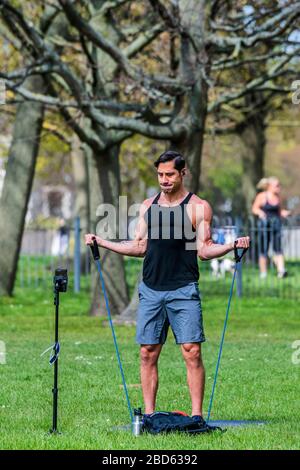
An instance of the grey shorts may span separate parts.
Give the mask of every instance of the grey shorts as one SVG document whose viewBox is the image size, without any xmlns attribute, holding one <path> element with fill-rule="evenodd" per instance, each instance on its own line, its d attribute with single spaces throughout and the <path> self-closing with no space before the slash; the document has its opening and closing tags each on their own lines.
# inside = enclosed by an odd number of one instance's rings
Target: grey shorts
<svg viewBox="0 0 300 470">
<path fill-rule="evenodd" d="M 198 285 L 198 283 L 193 282 L 175 290 L 161 291 L 154 290 L 150 288 L 142 281 L 139 285 L 139 306 L 138 310 L 136 340 L 138 344 L 164 344 L 166 340 L 169 326 L 171 327 L 177 344 L 192 343 L 200 343 L 205 341 L 203 327 L 201 303 Z"/>
</svg>

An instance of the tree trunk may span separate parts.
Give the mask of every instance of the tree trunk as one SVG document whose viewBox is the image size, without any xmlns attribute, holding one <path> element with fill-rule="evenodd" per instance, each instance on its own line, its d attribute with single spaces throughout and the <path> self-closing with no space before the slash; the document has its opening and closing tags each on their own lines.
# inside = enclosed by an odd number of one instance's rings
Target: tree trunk
<svg viewBox="0 0 300 470">
<path fill-rule="evenodd" d="M 263 176 L 264 168 L 265 147 L 266 143 L 265 131 L 266 127 L 265 122 L 266 113 L 263 109 L 259 108 L 259 111 L 251 116 L 240 125 L 238 127 L 238 135 L 242 143 L 242 149 L 241 154 L 243 171 L 242 180 L 242 196 L 240 200 L 240 207 L 237 207 L 238 212 L 245 216 L 251 214 L 251 207 L 256 194 L 256 185 Z"/>
<path fill-rule="evenodd" d="M 172 142 L 172 147 L 176 148 L 186 159 L 188 171 L 185 181 L 185 185 L 188 190 L 196 194 L 199 190 L 199 186 L 201 173 L 201 168 L 202 154 L 204 134 L 205 128 L 206 110 L 204 108 L 201 117 L 199 114 L 199 129 L 191 129 L 190 132 L 179 141 Z M 201 96 L 205 101 L 205 97 Z"/>
<path fill-rule="evenodd" d="M 89 156 L 90 210 L 90 225 L 92 232 L 96 232 L 96 228 L 99 221 L 96 212 L 99 205 L 103 203 L 112 205 L 115 209 L 118 217 L 118 208 L 120 191 L 119 145 L 105 149 L 98 155 L 88 150 Z M 125 275 L 124 257 L 108 250 L 100 251 L 102 269 L 112 315 L 120 314 L 128 303 L 129 299 Z M 118 72 L 115 62 L 104 52 L 92 46 L 91 53 L 97 65 L 93 78 L 93 85 L 99 96 L 105 96 L 109 99 L 116 99 L 119 90 L 114 80 Z M 114 26 L 111 16 L 102 14 L 101 9 L 103 2 L 96 0 L 92 1 L 94 12 L 91 23 L 95 29 L 116 44 L 121 40 Z M 93 262 L 92 275 L 92 295 L 90 313 L 93 315 L 106 313 L 105 303 L 98 276 Z M 104 142 L 113 132 L 106 131 L 92 123 Z M 118 220 L 116 216 L 116 227 L 118 235 Z"/>
<path fill-rule="evenodd" d="M 84 151 L 80 147 L 80 141 L 75 133 L 72 138 L 72 148 L 71 153 L 72 169 L 73 177 L 75 185 L 75 201 L 74 205 L 73 216 L 80 216 L 81 226 L 82 232 L 85 233 L 89 228 L 89 198 L 88 193 L 89 189 L 88 174 L 88 166 L 87 157 Z"/>
<path fill-rule="evenodd" d="M 122 312 L 118 320 L 119 323 L 129 324 L 130 323 L 131 324 L 136 322 L 137 312 L 139 303 L 138 286 L 142 279 L 142 270 L 141 270 L 138 276 L 138 278 L 135 285 L 133 294 L 129 304 L 127 306 Z"/>
<path fill-rule="evenodd" d="M 115 226 L 118 234 L 118 200 L 120 192 L 120 180 L 119 163 L 118 159 L 119 151 L 119 147 L 114 147 L 102 154 L 95 156 L 90 153 L 89 158 L 89 169 L 91 216 L 91 229 L 93 233 L 97 232 L 97 225 L 99 222 L 99 216 L 97 216 L 97 210 L 102 203 L 109 204 L 114 208 L 116 212 Z M 113 315 L 121 313 L 128 303 L 129 299 L 125 275 L 124 257 L 111 251 L 100 249 L 101 260 L 100 261 L 108 297 L 111 313 Z M 93 262 L 92 277 L 92 300 L 90 312 L 93 315 L 99 314 L 106 315 L 106 308 L 104 298 L 96 269 Z"/>
<path fill-rule="evenodd" d="M 10 149 L 9 157 L 0 204 L 0 217 L 1 229 L 0 236 L 1 248 L 5 256 L 0 259 L 0 293 L 12 295 L 15 280 L 20 249 L 28 203 L 31 192 L 40 141 L 40 134 L 42 127 L 44 115 L 44 108 L 42 104 L 24 101 L 18 106 L 16 116 L 12 141 Z M 48 37 L 67 33 L 65 14 L 58 13 L 56 8 L 46 4 L 45 10 L 41 18 L 40 25 L 41 31 Z M 25 87 L 36 93 L 44 93 L 46 86 L 41 76 L 30 76 L 25 82 Z"/>
<path fill-rule="evenodd" d="M 185 184 L 187 188 L 194 193 L 198 193 L 201 171 L 201 161 L 207 111 L 208 96 L 208 86 L 204 76 L 208 76 L 210 64 L 205 49 L 204 37 L 205 31 L 204 27 L 205 19 L 205 2 L 202 0 L 179 0 L 181 23 L 189 33 L 191 37 L 182 35 L 181 41 L 180 56 L 180 64 L 181 74 L 184 79 L 193 83 L 192 89 L 184 98 L 182 105 L 182 109 L 188 109 L 191 121 L 189 132 L 179 140 L 172 142 L 173 146 L 179 150 L 186 158 L 189 171 Z M 202 74 L 199 73 L 199 62 L 201 62 Z"/>
<path fill-rule="evenodd" d="M 87 265 L 87 248 L 84 242 L 84 234 L 90 232 L 90 227 L 89 192 L 88 165 L 86 153 L 83 150 L 80 145 L 80 140 L 75 133 L 72 138 L 72 147 L 71 154 L 72 170 L 75 187 L 75 198 L 74 207 L 72 215 L 73 218 L 78 217 L 80 218 L 80 227 L 81 231 L 80 244 L 81 259 L 80 266 L 81 273 L 89 272 L 89 265 Z"/>
<path fill-rule="evenodd" d="M 0 223 L 1 227 L 0 236 L 0 243 L 2 255 L 0 259 L 0 270 L 1 274 L 0 283 L 0 294 L 12 295 L 15 281 L 17 266 L 28 203 L 31 191 L 34 175 L 36 160 L 38 152 L 40 140 L 40 134 L 42 126 L 44 110 L 42 105 L 38 103 L 22 102 L 17 109 L 13 135 L 6 172 L 0 204 Z M 26 81 L 26 86 L 29 90 L 42 93 L 43 89 L 43 79 L 38 76 L 31 76 Z"/>
</svg>

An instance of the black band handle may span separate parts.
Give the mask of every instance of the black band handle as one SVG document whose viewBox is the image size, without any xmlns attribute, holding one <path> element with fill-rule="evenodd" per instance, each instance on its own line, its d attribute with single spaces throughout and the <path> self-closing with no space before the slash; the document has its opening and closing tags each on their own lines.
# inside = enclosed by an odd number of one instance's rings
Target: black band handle
<svg viewBox="0 0 300 470">
<path fill-rule="evenodd" d="M 237 240 L 235 240 L 234 245 L 234 250 L 235 262 L 238 263 L 239 263 L 245 254 L 247 252 L 248 248 L 244 248 L 243 247 L 242 252 L 239 256 L 238 250 L 237 246 L 236 248 Z"/>
<path fill-rule="evenodd" d="M 99 248 L 95 237 L 93 237 L 92 240 L 93 240 L 93 244 L 91 245 L 90 246 L 94 260 L 99 260 L 100 258 Z"/>
</svg>

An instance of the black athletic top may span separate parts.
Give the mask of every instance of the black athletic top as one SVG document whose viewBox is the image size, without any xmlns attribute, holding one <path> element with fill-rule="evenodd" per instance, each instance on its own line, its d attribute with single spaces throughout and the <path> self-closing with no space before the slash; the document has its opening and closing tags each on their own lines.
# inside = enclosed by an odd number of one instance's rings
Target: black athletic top
<svg viewBox="0 0 300 470">
<path fill-rule="evenodd" d="M 143 281 L 149 287 L 155 290 L 173 290 L 186 285 L 191 282 L 197 282 L 199 278 L 196 243 L 196 237 L 195 230 L 187 214 L 186 205 L 192 196 L 192 192 L 188 194 L 181 204 L 173 207 L 163 207 L 158 204 L 160 193 L 154 199 L 144 216 L 145 220 L 148 226 L 148 241 L 147 250 L 143 266 Z"/>
<path fill-rule="evenodd" d="M 270 204 L 267 198 L 266 201 L 260 208 L 262 210 L 263 210 L 266 215 L 267 219 L 272 218 L 279 218 L 280 216 L 280 204 Z"/>
</svg>

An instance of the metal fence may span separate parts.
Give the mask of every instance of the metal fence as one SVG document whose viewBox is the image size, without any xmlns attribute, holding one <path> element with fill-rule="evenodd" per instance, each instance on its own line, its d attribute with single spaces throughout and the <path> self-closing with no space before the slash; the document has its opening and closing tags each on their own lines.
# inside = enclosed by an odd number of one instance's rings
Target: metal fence
<svg viewBox="0 0 300 470">
<path fill-rule="evenodd" d="M 69 285 L 75 292 L 79 292 L 83 288 L 89 289 L 90 277 L 90 250 L 82 244 L 81 236 L 82 237 L 79 218 L 76 218 L 72 225 L 63 227 L 57 230 L 41 229 L 26 229 L 23 234 L 20 256 L 18 266 L 17 284 L 21 287 L 48 287 L 55 270 L 59 267 L 64 267 L 68 269 L 69 277 Z"/>
<path fill-rule="evenodd" d="M 300 274 L 300 221 L 296 218 L 290 218 L 278 224 L 278 220 L 272 221 L 260 221 L 252 217 L 243 221 L 239 218 L 226 217 L 222 219 L 215 217 L 213 223 L 212 236 L 215 242 L 226 243 L 233 241 L 235 237 L 249 235 L 251 239 L 251 245 L 239 267 L 237 278 L 237 293 L 241 296 L 273 296 L 281 298 L 299 298 Z M 202 275 L 202 290 L 208 294 L 221 294 L 229 291 L 234 265 L 232 253 L 221 259 L 202 263 L 199 271 Z M 278 251 L 282 250 L 287 277 L 278 277 L 276 262 Z M 265 256 L 267 260 L 267 275 L 261 275 L 259 268 L 259 256 Z"/>
<path fill-rule="evenodd" d="M 280 230 L 274 231 L 271 226 L 265 227 L 253 218 L 243 221 L 238 218 L 227 217 L 223 218 L 214 217 L 212 228 L 212 239 L 218 243 L 227 243 L 242 235 L 251 235 L 251 245 L 242 262 L 237 277 L 238 295 L 253 296 L 276 296 L 280 298 L 300 298 L 300 220 L 291 218 L 284 222 Z M 25 231 L 23 236 L 21 254 L 19 261 L 17 282 L 20 287 L 33 286 L 49 286 L 49 282 L 56 268 L 62 266 L 68 269 L 71 288 L 76 292 L 82 289 L 89 289 L 90 283 L 90 250 L 83 246 L 79 219 L 77 218 L 72 225 L 63 231 L 59 231 L 38 229 Z M 234 265 L 232 252 L 221 259 L 204 262 L 199 262 L 200 272 L 200 286 L 204 295 L 211 295 L 228 294 L 231 282 Z M 288 276 L 284 278 L 278 278 L 274 258 L 274 250 L 280 244 L 282 248 Z M 265 278 L 260 277 L 258 262 L 260 253 L 267 248 L 268 259 L 268 272 Z M 132 259 L 127 261 L 129 271 L 132 265 Z M 137 259 L 135 263 L 141 263 L 141 259 Z"/>
</svg>

